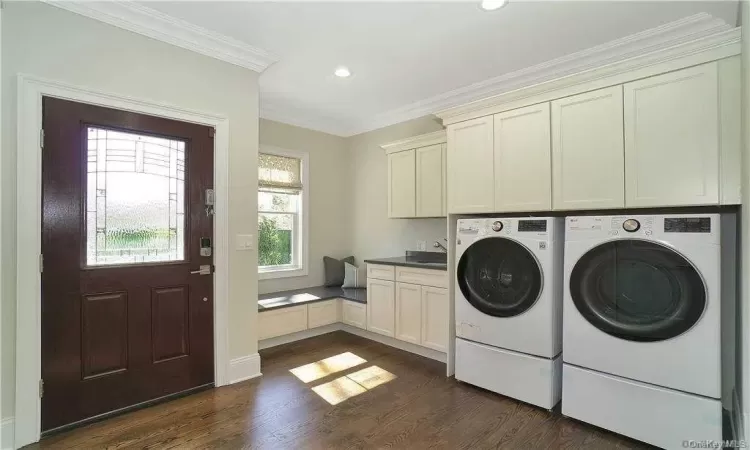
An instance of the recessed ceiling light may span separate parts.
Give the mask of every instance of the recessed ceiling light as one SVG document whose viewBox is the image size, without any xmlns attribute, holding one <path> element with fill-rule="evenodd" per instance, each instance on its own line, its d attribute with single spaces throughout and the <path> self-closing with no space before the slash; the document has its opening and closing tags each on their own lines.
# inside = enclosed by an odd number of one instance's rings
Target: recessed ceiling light
<svg viewBox="0 0 750 450">
<path fill-rule="evenodd" d="M 350 76 L 351 74 L 350 70 L 346 67 L 337 67 L 334 73 L 337 77 L 345 78 Z"/>
<path fill-rule="evenodd" d="M 508 0 L 482 0 L 481 4 L 481 8 L 487 11 L 490 11 L 495 10 L 501 8 L 507 4 Z"/>
</svg>

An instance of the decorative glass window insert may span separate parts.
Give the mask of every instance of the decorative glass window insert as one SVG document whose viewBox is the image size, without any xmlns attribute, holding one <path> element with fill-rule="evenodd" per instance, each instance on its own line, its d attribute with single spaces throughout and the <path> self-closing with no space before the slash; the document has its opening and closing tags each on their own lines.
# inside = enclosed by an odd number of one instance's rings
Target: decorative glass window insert
<svg viewBox="0 0 750 450">
<path fill-rule="evenodd" d="M 259 154 L 259 167 L 258 218 L 259 222 L 258 245 L 258 263 L 260 272 L 291 271 L 302 267 L 302 202 L 301 159 L 292 157 L 267 154 Z"/>
<path fill-rule="evenodd" d="M 138 134 L 88 127 L 87 131 L 88 143 L 86 205 L 86 265 L 91 266 L 176 261 L 185 260 L 185 142 Z"/>
</svg>

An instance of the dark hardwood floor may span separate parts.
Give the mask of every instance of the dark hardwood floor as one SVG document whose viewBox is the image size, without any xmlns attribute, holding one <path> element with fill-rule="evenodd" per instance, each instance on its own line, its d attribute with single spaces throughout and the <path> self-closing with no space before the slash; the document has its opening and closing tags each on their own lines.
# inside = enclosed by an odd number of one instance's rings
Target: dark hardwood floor
<svg viewBox="0 0 750 450">
<path fill-rule="evenodd" d="M 539 448 L 612 449 L 649 448 L 642 444 L 535 407 L 446 378 L 443 364 L 343 332 L 325 335 L 261 351 L 263 377 L 203 392 L 126 414 L 46 438 L 30 448 L 204 448 L 321 449 L 344 448 L 401 448 L 534 449 Z M 306 383 L 297 378 L 290 370 L 350 351 L 367 362 Z M 355 390 L 360 393 L 333 405 L 311 389 L 321 385 L 329 398 L 340 400 Z M 337 369 L 335 361 L 318 365 L 324 372 Z M 361 370 L 373 367 L 366 377 Z"/>
</svg>

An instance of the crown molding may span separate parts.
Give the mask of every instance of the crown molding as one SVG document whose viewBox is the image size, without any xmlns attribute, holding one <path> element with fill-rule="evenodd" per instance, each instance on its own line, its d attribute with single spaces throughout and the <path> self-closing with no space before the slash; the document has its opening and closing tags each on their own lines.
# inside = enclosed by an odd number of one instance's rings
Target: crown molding
<svg viewBox="0 0 750 450">
<path fill-rule="evenodd" d="M 629 71 L 646 64 L 655 64 L 661 60 L 672 59 L 694 52 L 696 45 L 706 47 L 720 45 L 738 40 L 740 35 L 739 28 L 734 29 L 722 20 L 705 13 L 700 13 L 628 36 L 523 69 L 476 83 L 406 105 L 378 115 L 348 130 L 349 135 L 359 134 L 428 115 L 436 115 L 442 118 L 460 114 L 463 109 L 470 110 L 483 107 L 478 103 L 490 104 L 500 102 L 496 97 L 502 94 L 617 63 L 619 71 Z"/>
<path fill-rule="evenodd" d="M 282 106 L 281 102 L 265 99 L 261 93 L 259 113 L 260 118 L 337 136 L 342 137 L 348 137 L 354 134 L 351 127 L 342 120 L 330 117 L 311 111 L 300 111 L 299 109 L 286 106 Z"/>
<path fill-rule="evenodd" d="M 447 135 L 445 129 L 438 131 L 424 134 L 380 145 L 381 148 L 385 150 L 387 154 L 433 145 L 442 144 L 447 142 Z"/>
<path fill-rule="evenodd" d="M 72 1 L 42 0 L 50 5 L 142 35 L 217 59 L 261 73 L 279 58 L 266 51 L 240 41 L 181 20 L 140 4 L 128 0 L 98 1 Z"/>
</svg>

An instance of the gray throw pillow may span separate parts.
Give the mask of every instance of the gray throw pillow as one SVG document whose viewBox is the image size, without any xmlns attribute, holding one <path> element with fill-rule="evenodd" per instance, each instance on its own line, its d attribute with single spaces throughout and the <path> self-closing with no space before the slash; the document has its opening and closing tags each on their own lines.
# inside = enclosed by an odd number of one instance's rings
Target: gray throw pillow
<svg viewBox="0 0 750 450">
<path fill-rule="evenodd" d="M 345 275 L 343 284 L 341 288 L 362 288 L 366 287 L 366 271 L 364 266 L 360 267 L 357 267 L 352 264 L 346 262 L 344 263 L 345 269 Z"/>
<path fill-rule="evenodd" d="M 341 260 L 326 256 L 323 257 L 324 266 L 325 280 L 324 285 L 328 287 L 333 287 L 342 286 L 344 281 L 345 273 L 344 263 L 354 264 L 355 261 L 353 256 L 348 257 Z"/>
</svg>

